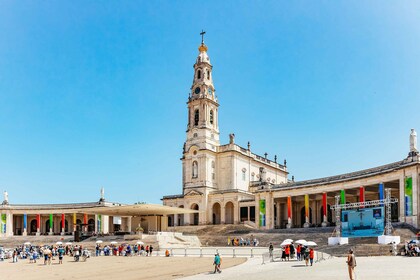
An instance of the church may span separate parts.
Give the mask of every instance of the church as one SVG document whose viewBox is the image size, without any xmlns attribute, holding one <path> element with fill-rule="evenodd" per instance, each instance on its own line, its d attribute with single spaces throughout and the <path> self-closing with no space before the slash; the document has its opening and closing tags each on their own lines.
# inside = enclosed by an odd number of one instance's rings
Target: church
<svg viewBox="0 0 420 280">
<path fill-rule="evenodd" d="M 235 224 L 244 223 L 260 229 L 323 226 L 335 225 L 336 219 L 330 207 L 338 203 L 343 204 L 372 201 L 383 199 L 387 193 L 399 203 L 393 204 L 389 215 L 393 222 L 405 222 L 415 227 L 419 226 L 420 199 L 419 182 L 420 157 L 417 148 L 417 135 L 413 128 L 410 135 L 410 148 L 408 156 L 396 162 L 355 172 L 316 179 L 297 182 L 288 179 L 286 161 L 282 164 L 278 163 L 276 156 L 273 161 L 264 156 L 253 154 L 249 142 L 246 148 L 235 144 L 235 135 L 231 133 L 229 143 L 221 145 L 218 116 L 218 101 L 212 73 L 213 67 L 207 52 L 208 48 L 203 39 L 198 49 L 199 53 L 194 65 L 194 76 L 188 99 L 188 113 L 187 128 L 182 157 L 182 194 L 164 196 L 162 200 L 164 205 L 195 210 L 199 213 L 172 215 L 168 216 L 168 226 L 223 224 Z"/>
</svg>

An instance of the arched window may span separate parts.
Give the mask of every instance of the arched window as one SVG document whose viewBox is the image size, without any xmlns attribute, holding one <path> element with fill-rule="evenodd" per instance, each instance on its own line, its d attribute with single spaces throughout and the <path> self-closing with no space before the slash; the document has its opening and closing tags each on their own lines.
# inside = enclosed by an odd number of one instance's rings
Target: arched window
<svg viewBox="0 0 420 280">
<path fill-rule="evenodd" d="M 212 109 L 210 112 L 210 123 L 213 124 L 214 122 L 214 114 Z"/>
<path fill-rule="evenodd" d="M 197 110 L 199 109 L 195 110 L 194 117 L 194 125 L 197 126 L 198 126 L 199 120 L 199 110 Z"/>
<path fill-rule="evenodd" d="M 207 70 L 207 79 L 211 80 L 210 79 L 210 72 L 211 71 Z"/>
<path fill-rule="evenodd" d="M 192 176 L 193 178 L 197 178 L 198 176 L 198 162 L 196 161 L 194 161 L 192 165 Z"/>
<path fill-rule="evenodd" d="M 197 79 L 201 79 L 201 70 L 198 70 L 197 73 Z"/>
<path fill-rule="evenodd" d="M 242 170 L 242 180 L 245 181 L 246 181 L 246 170 L 244 167 Z"/>
</svg>

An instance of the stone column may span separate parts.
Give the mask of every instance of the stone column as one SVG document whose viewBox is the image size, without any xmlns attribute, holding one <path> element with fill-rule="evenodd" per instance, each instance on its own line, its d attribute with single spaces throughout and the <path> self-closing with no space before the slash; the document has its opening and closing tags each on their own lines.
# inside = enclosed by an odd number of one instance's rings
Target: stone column
<svg viewBox="0 0 420 280">
<path fill-rule="evenodd" d="M 403 174 L 402 174 L 399 179 L 399 202 L 398 200 L 399 206 L 399 222 L 405 222 L 405 179 Z"/>
<path fill-rule="evenodd" d="M 418 227 L 419 226 L 418 219 L 418 194 L 419 178 L 418 173 L 416 170 L 412 175 L 412 196 L 413 202 L 412 200 L 413 216 L 413 223 L 415 227 Z"/>
<path fill-rule="evenodd" d="M 220 209 L 220 222 L 221 224 L 225 224 L 226 222 L 226 212 L 225 205 L 222 201 Z"/>
<path fill-rule="evenodd" d="M 190 222 L 192 214 L 184 214 L 184 225 L 188 225 L 192 224 Z M 186 209 L 190 209 L 190 205 L 189 204 L 189 208 Z"/>
<path fill-rule="evenodd" d="M 272 193 L 268 193 L 266 200 L 266 229 L 273 229 L 274 227 L 274 201 Z"/>
<path fill-rule="evenodd" d="M 277 219 L 276 224 L 279 229 L 281 225 L 281 208 L 280 210 L 281 205 L 280 202 L 277 202 L 276 205 L 277 215 Z"/>
<path fill-rule="evenodd" d="M 100 228 L 97 226 L 99 226 L 98 219 L 99 221 L 98 216 L 99 215 L 95 214 L 95 225 L 94 230 L 95 228 L 95 233 L 97 233 L 98 235 Z"/>
<path fill-rule="evenodd" d="M 174 214 L 174 224 L 173 222 L 174 226 L 174 227 L 178 226 L 178 214 Z"/>
<path fill-rule="evenodd" d="M 255 221 L 257 228 L 260 228 L 260 223 L 259 219 L 260 221 L 259 208 L 259 203 L 260 197 L 261 196 L 257 195 L 255 197 Z"/>
<path fill-rule="evenodd" d="M 107 215 L 102 215 L 102 231 L 104 234 L 108 234 L 109 232 L 109 216 Z M 130 219 L 131 221 L 131 216 Z"/>
<path fill-rule="evenodd" d="M 9 211 L 7 211 L 6 214 L 6 231 L 5 235 L 8 237 L 12 236 L 14 235 L 13 228 L 13 214 Z"/>
<path fill-rule="evenodd" d="M 131 230 L 132 224 L 132 218 L 131 217 L 127 217 L 127 227 L 129 232 L 131 233 L 132 229 Z"/>
</svg>

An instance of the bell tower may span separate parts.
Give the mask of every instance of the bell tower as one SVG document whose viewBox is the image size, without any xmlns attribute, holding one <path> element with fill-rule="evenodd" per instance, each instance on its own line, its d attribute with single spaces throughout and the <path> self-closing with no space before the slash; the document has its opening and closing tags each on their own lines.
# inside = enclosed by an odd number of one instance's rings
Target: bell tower
<svg viewBox="0 0 420 280">
<path fill-rule="evenodd" d="M 198 49 L 199 50 L 199 54 L 194 65 L 194 76 L 187 104 L 188 104 L 188 118 L 187 137 L 185 149 L 188 150 L 192 145 L 196 145 L 201 149 L 206 149 L 215 150 L 215 146 L 220 145 L 219 138 L 218 115 L 218 108 L 219 106 L 215 92 L 216 92 L 213 84 L 212 67 L 209 57 L 207 53 L 208 48 L 204 43 L 204 36 L 205 32 L 204 31 L 199 34 L 202 36 L 202 42 Z"/>
<path fill-rule="evenodd" d="M 206 187 L 216 188 L 216 155 L 217 147 L 220 145 L 218 119 L 218 108 L 219 106 L 213 83 L 212 66 L 207 52 L 208 48 L 204 43 L 204 30 L 200 34 L 202 37 L 201 43 L 198 49 L 199 53 L 194 65 L 193 64 L 194 72 L 193 81 L 191 86 L 187 104 L 188 108 L 188 122 L 182 160 L 183 162 L 183 183 L 184 193 L 190 188 L 199 189 L 204 192 Z"/>
</svg>

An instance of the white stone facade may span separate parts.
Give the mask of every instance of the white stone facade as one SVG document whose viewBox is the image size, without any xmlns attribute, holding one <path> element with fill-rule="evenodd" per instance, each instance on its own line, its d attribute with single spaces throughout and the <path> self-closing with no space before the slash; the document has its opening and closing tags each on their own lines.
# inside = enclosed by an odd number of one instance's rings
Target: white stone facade
<svg viewBox="0 0 420 280">
<path fill-rule="evenodd" d="M 235 144 L 235 136 L 231 133 L 229 144 L 220 145 L 220 138 L 218 116 L 218 100 L 213 82 L 212 67 L 207 51 L 207 47 L 202 43 L 199 48 L 199 54 L 194 65 L 194 71 L 193 82 L 188 100 L 188 122 L 186 138 L 182 160 L 183 172 L 183 191 L 182 195 L 164 197 L 163 202 L 167 206 L 183 207 L 205 211 L 206 214 L 185 215 L 182 220 L 176 216 L 172 217 L 172 225 L 180 225 L 222 223 L 239 223 L 239 201 L 254 198 L 249 189 L 252 181 L 263 181 L 275 184 L 287 183 L 287 168 L 283 165 L 252 153 L 249 144 L 246 149 Z"/>
</svg>

